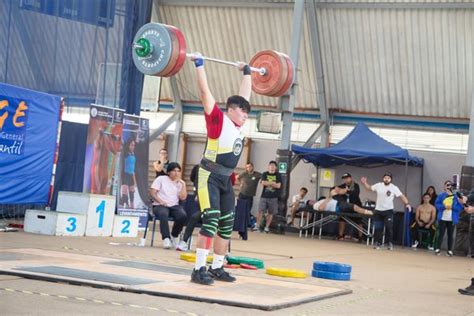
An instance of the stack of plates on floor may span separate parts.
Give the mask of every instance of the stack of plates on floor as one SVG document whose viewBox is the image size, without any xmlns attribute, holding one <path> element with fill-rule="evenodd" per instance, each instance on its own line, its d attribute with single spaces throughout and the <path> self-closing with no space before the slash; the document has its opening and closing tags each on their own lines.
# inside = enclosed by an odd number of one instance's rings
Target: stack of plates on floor
<svg viewBox="0 0 474 316">
<path fill-rule="evenodd" d="M 332 262 L 326 262 L 316 261 L 313 263 L 313 267 L 312 276 L 314 277 L 335 280 L 342 280 L 346 281 L 350 280 L 352 268 L 351 265 Z"/>
</svg>

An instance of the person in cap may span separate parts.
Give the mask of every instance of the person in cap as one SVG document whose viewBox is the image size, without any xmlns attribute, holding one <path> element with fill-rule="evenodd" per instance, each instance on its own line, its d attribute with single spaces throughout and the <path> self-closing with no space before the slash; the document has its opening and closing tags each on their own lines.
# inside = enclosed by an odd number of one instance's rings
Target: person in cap
<svg viewBox="0 0 474 316">
<path fill-rule="evenodd" d="M 179 242 L 178 238 L 187 220 L 187 216 L 185 210 L 179 203 L 180 200 L 185 200 L 187 196 L 186 186 L 185 182 L 181 179 L 181 167 L 177 162 L 172 162 L 167 165 L 166 173 L 168 174 L 156 178 L 153 182 L 150 189 L 150 195 L 153 200 L 153 211 L 160 221 L 160 230 L 163 242 L 163 246 L 165 249 L 176 248 Z M 170 216 L 175 220 L 170 234 L 168 223 L 168 219 Z"/>
<path fill-rule="evenodd" d="M 383 181 L 370 186 L 366 177 L 361 177 L 361 182 L 368 191 L 376 192 L 377 197 L 376 200 L 376 204 L 374 212 L 375 240 L 375 249 L 380 249 L 382 242 L 382 236 L 383 228 L 385 225 L 385 234 L 386 238 L 385 241 L 388 242 L 388 250 L 393 250 L 393 220 L 394 206 L 393 202 L 395 197 L 401 198 L 406 207 L 411 213 L 411 207 L 408 200 L 398 187 L 392 183 L 393 176 L 390 172 L 386 172 L 383 176 Z"/>
<path fill-rule="evenodd" d="M 340 194 L 333 197 L 339 201 L 344 201 L 361 207 L 362 205 L 360 198 L 360 189 L 359 185 L 353 179 L 351 173 L 344 173 L 341 178 L 345 182 L 338 186 Z M 337 239 L 340 240 L 344 240 L 344 235 L 346 223 L 342 218 L 339 218 L 338 236 Z M 360 227 L 358 234 L 359 238 L 358 241 L 362 241 L 362 217 L 355 217 L 351 219 Z"/>
</svg>

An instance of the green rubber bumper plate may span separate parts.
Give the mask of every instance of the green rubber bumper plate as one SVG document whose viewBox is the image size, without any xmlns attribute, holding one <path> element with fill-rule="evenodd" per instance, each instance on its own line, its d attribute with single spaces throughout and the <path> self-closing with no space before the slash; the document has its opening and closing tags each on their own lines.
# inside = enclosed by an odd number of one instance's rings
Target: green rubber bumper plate
<svg viewBox="0 0 474 316">
<path fill-rule="evenodd" d="M 251 265 L 257 267 L 258 269 L 262 269 L 264 268 L 264 264 L 263 260 L 258 259 L 254 258 L 245 257 L 235 256 L 228 256 L 227 258 L 227 262 L 230 264 L 242 264 L 240 263 Z"/>
</svg>

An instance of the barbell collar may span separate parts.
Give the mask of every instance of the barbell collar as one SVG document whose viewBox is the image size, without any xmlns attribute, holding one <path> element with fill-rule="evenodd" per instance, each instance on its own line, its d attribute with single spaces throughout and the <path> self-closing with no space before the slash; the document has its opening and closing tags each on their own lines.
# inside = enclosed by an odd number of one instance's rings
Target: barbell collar
<svg viewBox="0 0 474 316">
<path fill-rule="evenodd" d="M 140 57 L 146 57 L 152 54 L 153 50 L 153 46 L 150 42 L 150 41 L 145 38 L 139 38 L 138 41 L 133 44 L 133 49 L 135 49 L 136 54 Z"/>
</svg>

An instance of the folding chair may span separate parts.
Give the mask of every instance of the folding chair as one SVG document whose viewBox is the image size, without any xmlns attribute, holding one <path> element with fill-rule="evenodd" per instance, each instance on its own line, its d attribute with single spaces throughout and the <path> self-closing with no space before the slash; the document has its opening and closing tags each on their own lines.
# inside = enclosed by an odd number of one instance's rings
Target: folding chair
<svg viewBox="0 0 474 316">
<path fill-rule="evenodd" d="M 430 239 L 425 237 L 429 237 L 431 233 L 430 230 L 431 229 L 422 228 L 418 228 L 418 236 L 417 236 L 421 247 L 425 246 L 426 247 L 434 247 L 434 244 L 431 243 L 434 242 L 435 235 L 434 234 L 432 240 L 428 240 Z M 435 233 L 436 235 L 436 230 Z"/>
<path fill-rule="evenodd" d="M 152 234 L 150 246 L 153 247 L 155 234 L 156 225 L 156 221 L 160 219 L 154 214 L 153 210 L 153 206 L 151 204 L 148 209 L 148 216 L 145 230 L 144 237 L 143 237 L 146 241 L 147 232 L 148 234 L 148 229 L 149 221 L 153 221 L 152 230 Z M 174 222 L 174 218 L 170 215 L 168 218 L 168 223 Z M 184 234 L 184 230 L 182 230 L 180 236 L 180 240 Z"/>
</svg>

